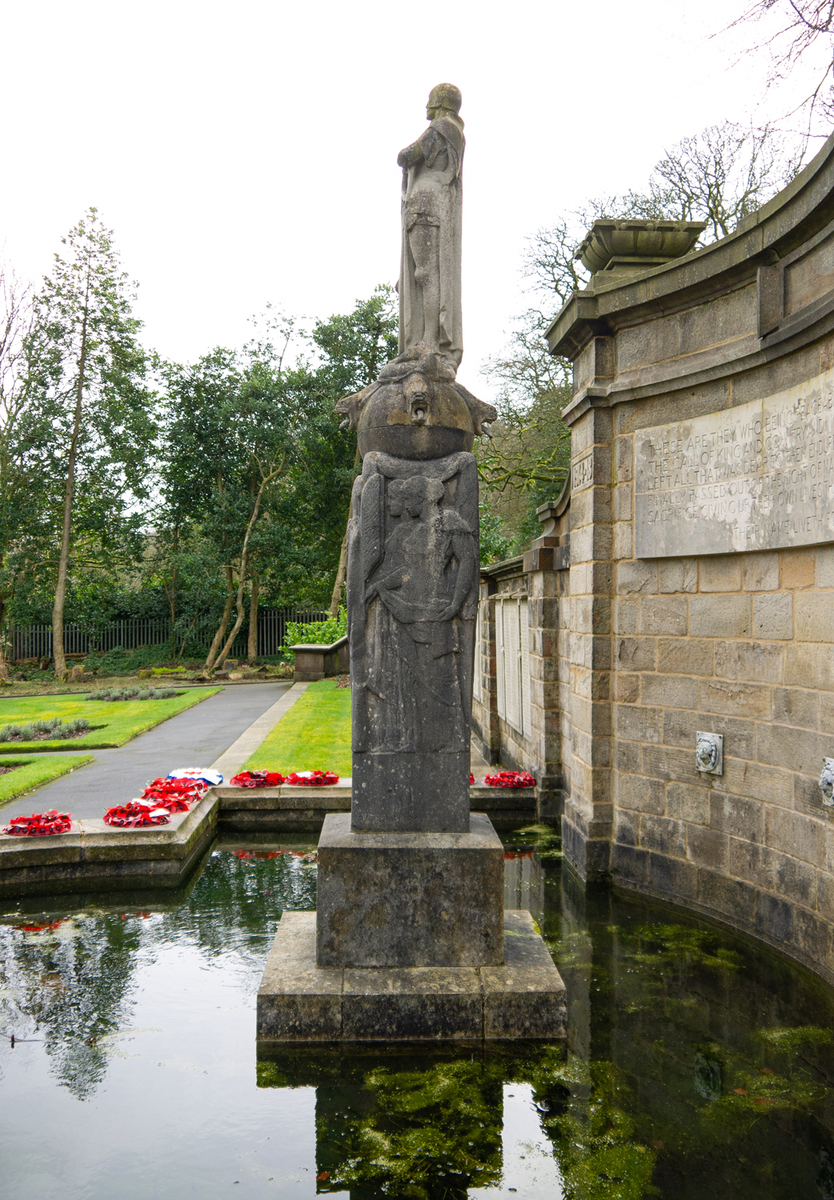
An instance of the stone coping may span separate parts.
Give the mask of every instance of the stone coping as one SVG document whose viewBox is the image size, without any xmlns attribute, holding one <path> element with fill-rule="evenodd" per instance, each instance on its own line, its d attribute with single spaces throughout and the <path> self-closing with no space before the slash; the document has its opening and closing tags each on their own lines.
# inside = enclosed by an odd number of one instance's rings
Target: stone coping
<svg viewBox="0 0 834 1200">
<path fill-rule="evenodd" d="M 51 862 L 90 861 L 96 858 L 137 857 L 137 850 L 144 857 L 181 857 L 178 851 L 187 849 L 194 834 L 215 817 L 220 802 L 210 792 L 188 812 L 172 814 L 169 824 L 142 828 L 115 827 L 108 825 L 101 818 L 74 820 L 68 833 L 39 838 L 0 834 L 0 872 L 13 867 L 32 864 L 45 865 Z"/>
<path fill-rule="evenodd" d="M 784 189 L 744 220 L 732 233 L 683 257 L 628 277 L 614 277 L 609 281 L 594 280 L 588 288 L 574 292 L 544 333 L 551 353 L 574 358 L 597 332 L 608 332 L 607 322 L 635 324 L 689 304 L 705 301 L 712 293 L 725 291 L 728 278 L 747 279 L 754 276 L 758 265 L 769 262 L 772 254 L 783 256 L 796 246 L 798 236 L 809 236 L 825 226 L 831 218 L 830 198 L 834 176 L 834 134 L 807 165 Z"/>
<path fill-rule="evenodd" d="M 16 897 L 69 893 L 81 894 L 139 887 L 156 889 L 178 887 L 183 883 L 215 836 L 219 801 L 217 797 L 207 796 L 189 812 L 173 814 L 169 825 L 136 829 L 109 827 L 100 819 L 76 821 L 70 833 L 44 838 L 23 838 L 0 834 L 0 896 Z"/>
<path fill-rule="evenodd" d="M 191 856 L 193 839 L 202 835 L 227 813 L 252 814 L 248 823 L 254 828 L 258 817 L 274 812 L 290 828 L 293 813 L 318 822 L 329 812 L 349 812 L 351 804 L 351 778 L 347 777 L 331 787 L 286 787 L 251 789 L 224 784 L 209 790 L 204 798 L 188 812 L 172 814 L 169 825 L 140 828 L 109 827 L 101 818 L 74 820 L 68 833 L 39 838 L 0 834 L 0 890 L 10 887 L 11 873 L 21 867 L 36 866 L 46 868 L 74 862 L 80 865 L 109 860 L 115 864 L 120 860 L 185 859 Z M 515 816 L 518 810 L 535 804 L 535 789 L 511 789 L 493 788 L 477 784 L 470 787 L 470 803 L 480 809 L 486 805 L 491 810 Z"/>
</svg>

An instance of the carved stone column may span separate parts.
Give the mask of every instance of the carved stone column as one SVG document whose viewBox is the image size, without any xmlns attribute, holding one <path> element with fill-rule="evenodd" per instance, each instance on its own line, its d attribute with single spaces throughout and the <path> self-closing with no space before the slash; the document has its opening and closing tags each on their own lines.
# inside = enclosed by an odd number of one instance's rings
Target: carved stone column
<svg viewBox="0 0 834 1200">
<path fill-rule="evenodd" d="M 466 451 L 422 462 L 369 452 L 354 491 L 354 513 L 348 541 L 348 603 L 353 695 L 353 791 L 351 829 L 358 831 L 404 831 L 467 832 L 469 828 L 469 748 L 475 622 L 478 585 L 478 490 L 475 458 Z"/>
</svg>

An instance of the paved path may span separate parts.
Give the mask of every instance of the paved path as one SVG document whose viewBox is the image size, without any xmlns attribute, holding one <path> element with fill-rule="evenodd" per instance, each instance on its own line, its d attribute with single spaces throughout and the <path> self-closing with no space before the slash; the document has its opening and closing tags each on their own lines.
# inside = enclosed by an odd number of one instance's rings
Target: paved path
<svg viewBox="0 0 834 1200">
<path fill-rule="evenodd" d="M 93 751 L 95 762 L 40 789 L 32 796 L 21 797 L 5 806 L 5 812 L 30 812 L 34 800 L 37 812 L 53 808 L 70 812 L 78 818 L 100 817 L 107 808 L 139 796 L 149 780 L 178 767 L 211 765 L 223 758 L 227 760 L 217 768 L 232 765 L 236 771 L 255 747 L 248 750 L 242 736 L 257 722 L 258 744 L 287 708 L 278 704 L 292 685 L 284 681 L 276 683 L 231 686 L 118 748 Z M 227 753 L 240 738 L 241 745 L 234 757 Z M 259 720 L 275 707 L 269 723 Z"/>
</svg>

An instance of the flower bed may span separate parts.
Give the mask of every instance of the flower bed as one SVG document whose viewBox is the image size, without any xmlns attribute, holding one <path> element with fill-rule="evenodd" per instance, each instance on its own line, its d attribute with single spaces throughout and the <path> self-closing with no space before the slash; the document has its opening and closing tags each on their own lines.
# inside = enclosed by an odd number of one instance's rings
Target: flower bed
<svg viewBox="0 0 834 1200">
<path fill-rule="evenodd" d="M 131 700 L 142 701 L 158 699 L 168 699 L 184 694 L 173 688 L 146 688 L 131 686 L 98 690 L 86 696 L 86 701 L 94 701 L 117 702 Z"/>
<path fill-rule="evenodd" d="M 85 718 L 77 718 L 64 723 L 60 717 L 55 717 L 48 720 L 40 720 L 22 725 L 10 724 L 0 727 L 0 743 L 11 742 L 27 742 L 74 738 L 82 736 L 91 730 L 90 722 Z"/>
</svg>

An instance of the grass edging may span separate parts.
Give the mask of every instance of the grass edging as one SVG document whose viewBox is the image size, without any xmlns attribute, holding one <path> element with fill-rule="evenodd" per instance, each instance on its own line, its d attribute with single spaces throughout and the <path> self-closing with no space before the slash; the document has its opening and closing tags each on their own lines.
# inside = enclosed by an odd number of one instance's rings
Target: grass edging
<svg viewBox="0 0 834 1200">
<path fill-rule="evenodd" d="M 34 742 L 16 742 L 0 743 L 0 756 L 8 755 L 48 753 L 114 748 L 121 746 L 169 719 L 222 691 L 222 686 L 193 689 L 193 695 L 186 692 L 179 696 L 164 700 L 106 702 L 115 710 L 120 706 L 132 705 L 146 707 L 148 719 L 144 721 L 142 708 L 136 713 L 127 714 L 122 710 L 114 711 L 114 725 L 118 723 L 118 718 L 133 718 L 124 735 L 104 739 L 95 730 L 83 737 L 70 740 L 57 740 Z M 168 706 L 167 711 L 161 712 L 157 706 Z M 97 708 L 92 719 L 100 719 Z M 24 723 L 5 721 L 0 720 L 0 724 Z M 20 699 L 35 699 L 29 696 Z M 44 701 L 53 697 L 43 697 Z M 78 715 L 85 715 L 83 710 Z"/>
<path fill-rule="evenodd" d="M 44 785 L 93 761 L 94 755 L 86 755 L 64 755 L 50 759 L 24 759 L 18 764 L 6 763 L 2 765 L 15 765 L 17 769 L 0 776 L 0 807 Z"/>
<path fill-rule="evenodd" d="M 349 688 L 337 688 L 334 680 L 327 679 L 310 683 L 304 693 L 290 708 L 247 761 L 243 769 L 265 769 L 286 774 L 292 771 L 315 770 L 331 770 L 343 777 L 350 776 L 352 768 L 351 737 L 351 693 Z"/>
</svg>

